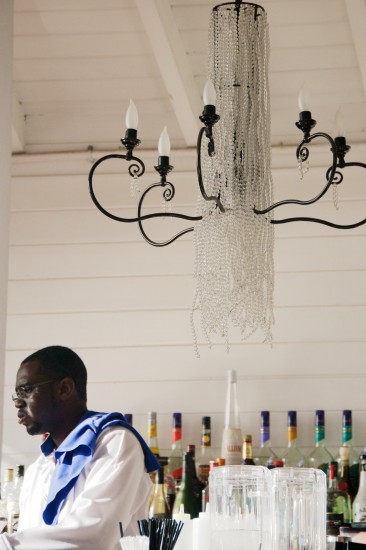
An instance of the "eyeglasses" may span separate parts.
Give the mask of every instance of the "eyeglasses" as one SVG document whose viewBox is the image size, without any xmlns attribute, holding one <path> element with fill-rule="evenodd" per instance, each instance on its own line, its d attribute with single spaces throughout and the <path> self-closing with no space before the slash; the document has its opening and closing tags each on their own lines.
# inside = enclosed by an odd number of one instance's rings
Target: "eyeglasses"
<svg viewBox="0 0 366 550">
<path fill-rule="evenodd" d="M 12 395 L 12 400 L 15 401 L 18 399 L 27 399 L 35 389 L 43 385 L 57 381 L 55 380 L 57 379 L 53 379 L 51 380 L 45 381 L 35 384 L 30 385 L 28 384 L 19 386 L 16 390 Z"/>
</svg>

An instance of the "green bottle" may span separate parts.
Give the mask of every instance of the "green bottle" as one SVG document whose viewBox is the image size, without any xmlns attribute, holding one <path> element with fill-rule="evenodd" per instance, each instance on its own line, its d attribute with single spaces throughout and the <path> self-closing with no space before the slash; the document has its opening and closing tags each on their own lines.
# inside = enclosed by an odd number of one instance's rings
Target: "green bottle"
<svg viewBox="0 0 366 550">
<path fill-rule="evenodd" d="M 183 466 L 182 479 L 179 491 L 174 502 L 173 514 L 178 514 L 182 504 L 184 508 L 184 513 L 190 514 L 191 519 L 198 518 L 201 506 L 200 498 L 196 491 L 195 482 L 195 465 L 192 453 L 190 452 L 184 452 L 183 457 Z"/>
</svg>

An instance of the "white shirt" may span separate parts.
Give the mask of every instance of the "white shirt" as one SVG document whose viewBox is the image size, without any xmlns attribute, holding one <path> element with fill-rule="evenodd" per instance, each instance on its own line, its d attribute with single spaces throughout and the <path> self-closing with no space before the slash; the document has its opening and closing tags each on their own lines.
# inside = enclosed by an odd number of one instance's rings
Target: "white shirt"
<svg viewBox="0 0 366 550">
<path fill-rule="evenodd" d="M 20 515 L 18 532 L 12 535 L 4 534 L 0 535 L 0 550 L 18 549 L 23 550 L 120 550 L 120 538 L 119 521 L 123 525 L 124 535 L 138 535 L 137 519 L 148 518 L 148 505 L 152 484 L 150 478 L 145 469 L 143 452 L 140 444 L 132 432 L 119 426 L 114 426 L 103 431 L 99 437 L 93 457 L 80 474 L 74 487 L 68 495 L 60 513 L 57 525 L 51 526 L 44 524 L 42 517 L 52 476 L 55 466 L 53 455 L 46 457 L 42 455 L 26 470 L 20 500 Z"/>
</svg>

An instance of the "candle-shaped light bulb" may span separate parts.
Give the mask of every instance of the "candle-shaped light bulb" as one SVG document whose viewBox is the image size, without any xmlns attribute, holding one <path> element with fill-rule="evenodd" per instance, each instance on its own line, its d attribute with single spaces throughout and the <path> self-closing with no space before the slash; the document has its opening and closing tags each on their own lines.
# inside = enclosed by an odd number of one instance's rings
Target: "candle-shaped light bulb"
<svg viewBox="0 0 366 550">
<path fill-rule="evenodd" d="M 344 125 L 344 121 L 341 113 L 341 109 L 339 108 L 336 114 L 334 123 L 335 129 L 335 136 L 338 137 L 345 137 Z"/>
<path fill-rule="evenodd" d="M 160 136 L 158 144 L 158 148 L 159 156 L 166 156 L 168 157 L 170 153 L 170 139 L 166 128 L 165 126 Z"/>
<path fill-rule="evenodd" d="M 310 95 L 308 90 L 303 86 L 299 92 L 298 101 L 300 112 L 306 111 L 310 111 Z"/>
<path fill-rule="evenodd" d="M 203 99 L 204 105 L 211 105 L 216 106 L 216 92 L 213 84 L 211 80 L 207 80 L 207 81 L 204 87 L 203 94 Z"/>
<path fill-rule="evenodd" d="M 137 130 L 138 122 L 138 112 L 136 107 L 133 101 L 131 100 L 130 99 L 130 103 L 126 113 L 125 121 L 127 130 L 128 129 L 133 129 Z"/>
</svg>

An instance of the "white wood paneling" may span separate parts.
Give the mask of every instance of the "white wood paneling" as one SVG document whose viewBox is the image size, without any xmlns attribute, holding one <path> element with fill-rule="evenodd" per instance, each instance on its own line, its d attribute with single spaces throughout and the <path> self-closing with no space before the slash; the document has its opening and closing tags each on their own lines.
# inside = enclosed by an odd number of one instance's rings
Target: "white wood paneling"
<svg viewBox="0 0 366 550">
<path fill-rule="evenodd" d="M 255 446 L 259 441 L 259 413 L 262 408 L 271 410 L 273 444 L 280 455 L 286 446 L 286 410 L 298 409 L 300 444 L 307 454 L 313 443 L 314 409 L 326 409 L 327 431 L 330 448 L 335 451 L 340 442 L 342 408 L 354 410 L 354 437 L 358 448 L 363 447 L 366 437 L 366 409 L 364 405 L 366 292 L 364 283 L 366 274 L 365 233 L 363 227 L 346 233 L 301 223 L 275 228 L 275 322 L 272 345 L 262 343 L 258 335 L 244 343 L 235 331 L 230 334 L 231 348 L 228 354 L 224 342 L 216 338 L 211 350 L 204 346 L 197 314 L 196 318 L 201 358 L 197 359 L 193 351 L 190 313 L 195 283 L 193 277 L 193 244 L 191 236 L 165 249 L 155 249 L 142 241 L 136 228 L 105 220 L 90 201 L 87 189 L 88 164 L 84 158 L 61 156 L 59 158 L 15 159 L 12 203 L 7 346 L 4 396 L 10 396 L 19 362 L 40 346 L 59 343 L 73 347 L 87 363 L 89 374 L 89 406 L 109 410 L 114 408 L 134 413 L 135 425 L 146 435 L 147 411 L 158 410 L 160 447 L 166 454 L 169 450 L 171 413 L 179 409 L 184 415 L 184 442 L 199 444 L 201 416 L 212 415 L 214 447 L 219 449 L 224 407 L 227 368 L 238 369 L 242 429 L 253 434 Z M 299 182 L 295 163 L 291 170 L 293 151 L 276 151 L 274 174 L 276 198 L 286 198 L 293 188 L 304 196 L 315 194 L 319 180 L 323 182 L 325 166 L 315 148 L 312 167 L 303 182 Z M 30 439 L 17 424 L 10 398 L 5 400 L 3 464 L 29 463 L 37 453 L 37 439 Z M 193 157 L 178 154 L 177 171 L 171 179 L 177 182 L 177 206 L 186 210 L 194 207 L 196 195 Z M 365 188 L 355 171 L 350 169 L 339 191 L 343 215 L 365 216 Z M 100 185 L 107 204 L 112 207 L 120 193 L 120 164 L 104 167 Z M 331 196 L 317 208 L 317 215 L 334 215 Z M 151 182 L 155 153 L 148 153 L 146 182 Z M 120 203 L 134 204 L 127 191 Z M 172 224 L 160 222 L 160 231 Z M 133 212 L 131 206 L 119 212 Z"/>
</svg>

